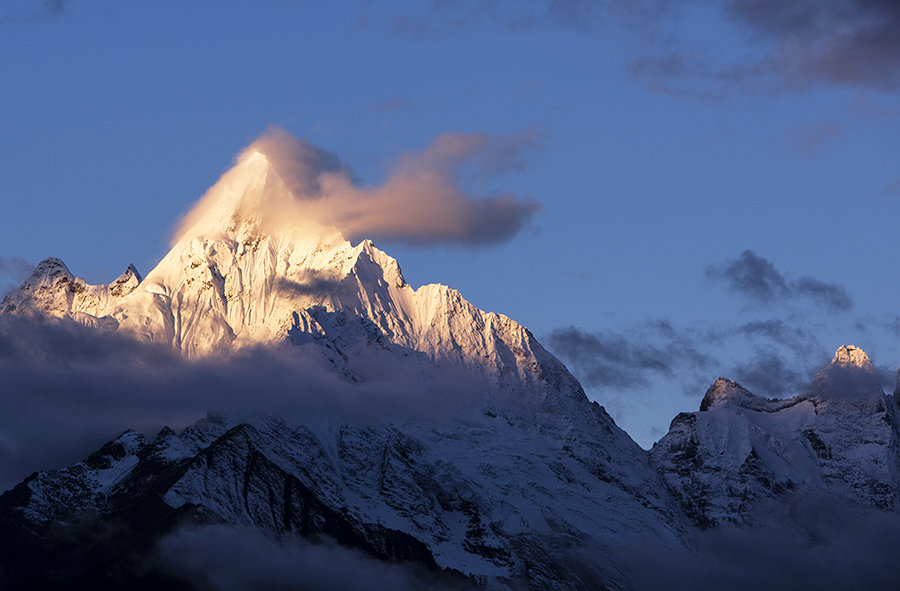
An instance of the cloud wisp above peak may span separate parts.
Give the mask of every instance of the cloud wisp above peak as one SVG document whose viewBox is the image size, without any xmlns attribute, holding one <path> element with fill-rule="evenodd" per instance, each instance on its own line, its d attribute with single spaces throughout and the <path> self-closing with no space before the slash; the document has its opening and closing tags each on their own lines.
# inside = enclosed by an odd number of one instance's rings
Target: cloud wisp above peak
<svg viewBox="0 0 900 591">
<path fill-rule="evenodd" d="M 528 2 L 517 2 L 510 0 L 496 0 L 489 2 L 473 0 L 431 0 L 418 5 L 416 11 L 396 12 L 388 17 L 389 28 L 395 33 L 405 37 L 420 39 L 432 38 L 437 35 L 450 34 L 483 27 L 499 27 L 514 32 L 532 30 L 550 25 L 589 30 L 604 18 L 608 7 L 602 3 L 591 0 L 543 0 Z"/>
<path fill-rule="evenodd" d="M 212 215 L 222 216 L 223 200 L 234 200 L 252 180 L 240 167 L 256 155 L 263 155 L 280 182 L 265 181 L 262 192 L 253 198 L 254 214 L 260 214 L 282 225 L 302 224 L 308 222 L 334 227 L 348 239 L 376 238 L 421 245 L 449 244 L 482 245 L 503 242 L 513 238 L 541 208 L 536 201 L 510 193 L 474 195 L 465 186 L 524 168 L 528 155 L 542 146 L 543 135 L 533 127 L 507 136 L 481 133 L 446 133 L 439 136 L 424 150 L 402 154 L 391 168 L 383 183 L 375 185 L 362 185 L 336 155 L 276 128 L 264 133 L 238 156 L 235 168 L 225 174 L 182 220 L 176 233 L 176 242 L 193 228 L 207 226 L 202 221 Z"/>
<path fill-rule="evenodd" d="M 826 2 L 811 0 L 780 2 L 769 0 L 731 0 L 728 12 L 742 25 L 774 42 L 774 47 L 768 59 L 772 67 L 792 86 L 801 87 L 817 82 L 856 86 L 868 86 L 887 90 L 896 88 L 900 83 L 900 7 L 896 0 L 841 0 Z"/>
<path fill-rule="evenodd" d="M 554 330 L 547 339 L 549 347 L 564 360 L 584 384 L 590 387 L 631 388 L 648 385 L 653 377 L 672 375 L 676 370 L 708 368 L 709 357 L 698 349 L 698 344 L 690 335 L 674 329 L 666 320 L 656 320 L 635 328 L 626 333 L 605 330 L 588 331 L 575 327 L 567 327 Z"/>
<path fill-rule="evenodd" d="M 628 32 L 617 48 L 633 74 L 654 91 L 711 99 L 732 91 L 787 90 L 799 91 L 824 85 L 860 87 L 891 91 L 900 85 L 900 4 L 894 0 L 796 0 L 788 3 L 775 0 L 726 0 L 720 3 L 648 0 L 597 2 L 589 0 L 537 0 L 533 2 L 452 0 L 431 0 L 410 11 L 396 12 L 388 17 L 389 28 L 399 35 L 419 39 L 487 28 L 518 32 L 550 27 L 582 31 L 596 36 L 598 40 L 616 37 L 607 34 L 613 28 Z"/>
<path fill-rule="evenodd" d="M 692 5 L 687 2 L 675 3 L 673 14 L 665 19 L 651 17 L 642 28 L 645 43 L 632 63 L 632 70 L 652 88 L 708 96 L 735 90 L 756 91 L 761 89 L 801 91 L 818 86 L 847 86 L 889 91 L 900 87 L 900 37 L 896 33 L 900 24 L 900 4 L 892 0 L 837 0 L 830 2 L 811 0 L 784 2 L 768 0 L 728 0 L 717 6 Z M 701 43 L 690 32 L 709 22 L 717 23 L 716 29 L 725 35 L 722 39 Z"/>
<path fill-rule="evenodd" d="M 797 150 L 802 153 L 808 155 L 815 155 L 824 150 L 825 147 L 846 132 L 845 128 L 838 124 L 826 121 L 823 121 L 816 124 L 799 128 L 795 132 L 796 136 L 795 145 Z"/>
<path fill-rule="evenodd" d="M 709 266 L 705 274 L 711 279 L 725 283 L 729 291 L 742 295 L 754 303 L 767 305 L 784 302 L 791 299 L 800 297 L 808 299 L 832 312 L 849 311 L 853 306 L 853 300 L 842 286 L 832 283 L 827 283 L 812 277 L 806 276 L 793 280 L 786 278 L 770 261 L 748 249 L 742 252 L 737 259 L 729 260 L 722 264 Z"/>
<path fill-rule="evenodd" d="M 43 0 L 38 7 L 34 6 L 35 2 L 10 2 L 11 6 L 6 6 L 4 11 L 0 15 L 0 21 L 23 23 L 34 22 L 54 19 L 62 15 L 66 10 L 69 0 Z"/>
</svg>

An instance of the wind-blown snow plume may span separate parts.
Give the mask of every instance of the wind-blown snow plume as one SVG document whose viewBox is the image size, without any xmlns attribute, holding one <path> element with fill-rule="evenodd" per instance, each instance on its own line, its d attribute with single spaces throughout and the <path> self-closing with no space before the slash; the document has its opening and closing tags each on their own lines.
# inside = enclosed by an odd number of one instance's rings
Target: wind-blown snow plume
<svg viewBox="0 0 900 591">
<path fill-rule="evenodd" d="M 375 237 L 421 244 L 449 243 L 482 244 L 505 241 L 515 236 L 539 209 L 537 202 L 508 193 L 478 197 L 468 194 L 459 182 L 468 170 L 477 178 L 521 168 L 521 153 L 537 146 L 539 136 L 530 131 L 506 136 L 495 136 L 479 133 L 440 135 L 425 151 L 404 154 L 397 161 L 384 183 L 376 186 L 361 186 L 336 155 L 278 129 L 270 129 L 238 155 L 235 167 L 224 175 L 183 219 L 176 232 L 174 243 L 200 227 L 208 233 L 210 224 L 226 224 L 228 220 L 216 215 L 215 210 L 240 198 L 230 188 L 241 183 L 240 175 L 255 168 L 245 165 L 263 157 L 278 178 L 264 178 L 262 195 L 255 195 L 253 203 L 237 204 L 239 210 L 253 211 L 264 225 L 286 227 L 312 223 L 335 227 L 348 239 Z"/>
</svg>

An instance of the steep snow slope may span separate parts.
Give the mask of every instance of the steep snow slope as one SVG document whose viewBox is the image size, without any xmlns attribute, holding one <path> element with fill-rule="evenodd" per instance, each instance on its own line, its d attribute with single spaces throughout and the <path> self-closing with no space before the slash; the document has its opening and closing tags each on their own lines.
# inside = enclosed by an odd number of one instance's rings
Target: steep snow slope
<svg viewBox="0 0 900 591">
<path fill-rule="evenodd" d="M 537 589 L 594 589 L 600 582 L 616 587 L 624 585 L 614 559 L 626 548 L 656 543 L 669 548 L 679 547 L 680 526 L 676 507 L 656 508 L 658 491 L 641 483 L 642 461 L 632 467 L 635 482 L 620 482 L 605 474 L 602 459 L 585 457 L 567 444 L 552 437 L 513 427 L 500 417 L 487 417 L 475 424 L 433 423 L 371 425 L 336 423 L 288 424 L 278 418 L 235 424 L 204 419 L 179 435 L 166 429 L 149 445 L 130 431 L 74 467 L 36 474 L 0 498 L 0 515 L 40 535 L 62 523 L 77 523 L 89 514 L 120 523 L 132 508 L 154 499 L 159 522 L 176 512 L 191 511 L 195 522 L 257 527 L 273 535 L 328 536 L 382 558 L 413 560 L 425 565 L 456 571 L 472 579 L 502 587 L 524 579 Z"/>
<path fill-rule="evenodd" d="M 786 400 L 758 398 L 733 381 L 720 378 L 706 391 L 699 412 L 679 414 L 673 421 L 668 434 L 652 447 L 651 457 L 689 515 L 702 526 L 722 522 L 758 524 L 765 509 L 785 500 L 785 496 L 820 492 L 855 500 L 870 506 L 894 510 L 900 491 L 900 458 L 896 423 L 898 410 L 894 396 L 884 395 L 868 358 L 860 348 L 844 346 L 837 350 L 833 361 L 816 376 L 805 393 Z"/>
</svg>

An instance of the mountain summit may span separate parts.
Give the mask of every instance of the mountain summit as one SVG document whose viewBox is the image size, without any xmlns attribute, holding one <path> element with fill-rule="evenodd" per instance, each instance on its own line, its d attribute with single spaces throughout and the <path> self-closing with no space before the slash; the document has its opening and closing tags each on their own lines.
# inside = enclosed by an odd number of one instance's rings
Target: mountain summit
<svg viewBox="0 0 900 591">
<path fill-rule="evenodd" d="M 867 354 L 861 349 L 855 346 L 850 345 L 846 345 L 840 347 L 835 353 L 832 363 L 833 365 L 848 366 L 856 367 L 867 370 L 872 370 L 872 364 Z"/>
<path fill-rule="evenodd" d="M 837 350 L 830 364 L 819 371 L 810 384 L 808 388 L 809 395 L 838 399 L 880 399 L 883 395 L 882 385 L 868 356 L 863 350 L 857 347 L 844 345 Z"/>
<path fill-rule="evenodd" d="M 335 157 L 308 144 L 279 136 L 260 139 L 239 155 L 236 162 L 182 220 L 170 251 L 142 281 L 135 271 L 114 281 L 112 285 L 92 286 L 74 278 L 57 258 L 40 264 L 35 278 L 7 296 L 0 308 L 4 313 L 36 312 L 59 317 L 70 317 L 82 323 L 112 325 L 145 341 L 168 344 L 192 358 L 250 346 L 282 343 L 300 338 L 301 334 L 328 339 L 326 315 L 346 315 L 363 318 L 381 335 L 395 345 L 427 354 L 430 358 L 489 365 L 512 381 L 535 380 L 537 365 L 560 373 L 561 365 L 541 348 L 527 330 L 503 315 L 479 311 L 454 290 L 442 285 L 428 285 L 414 289 L 406 283 L 398 263 L 367 239 L 352 245 L 336 227 L 320 223 L 309 209 L 313 207 L 321 184 L 346 174 Z M 96 295 L 87 303 L 81 291 Z M 60 276 L 47 274 L 60 267 Z"/>
</svg>

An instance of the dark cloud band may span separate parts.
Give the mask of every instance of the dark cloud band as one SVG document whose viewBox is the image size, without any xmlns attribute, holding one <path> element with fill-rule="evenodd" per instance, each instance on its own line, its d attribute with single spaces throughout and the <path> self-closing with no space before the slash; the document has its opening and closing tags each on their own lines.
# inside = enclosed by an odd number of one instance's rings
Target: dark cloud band
<svg viewBox="0 0 900 591">
<path fill-rule="evenodd" d="M 707 267 L 706 274 L 709 278 L 725 283 L 730 291 L 744 296 L 754 302 L 762 304 L 780 303 L 793 298 L 805 298 L 833 312 L 848 311 L 853 308 L 853 300 L 842 286 L 832 283 L 827 283 L 811 277 L 805 276 L 795 280 L 788 280 L 770 261 L 750 250 L 744 250 L 737 259 L 727 261 L 723 264 Z"/>
<path fill-rule="evenodd" d="M 601 35 L 609 25 L 624 26 L 632 35 L 631 42 L 618 49 L 630 55 L 631 71 L 655 91 L 705 97 L 714 96 L 731 89 L 754 90 L 777 87 L 798 90 L 820 84 L 843 85 L 891 90 L 900 86 L 900 4 L 895 0 L 727 0 L 721 3 L 663 2 L 656 0 L 615 1 L 559 0 L 473 2 L 469 0 L 432 0 L 390 17 L 390 28 L 403 36 L 426 39 L 438 34 L 452 34 L 467 30 L 499 27 L 515 33 L 543 27 L 562 27 Z M 697 27 L 707 27 L 715 21 L 728 35 L 734 46 L 751 51 L 722 51 L 721 45 L 700 45 L 696 39 Z M 742 55 L 730 61 L 722 61 L 728 52 Z"/>
</svg>

